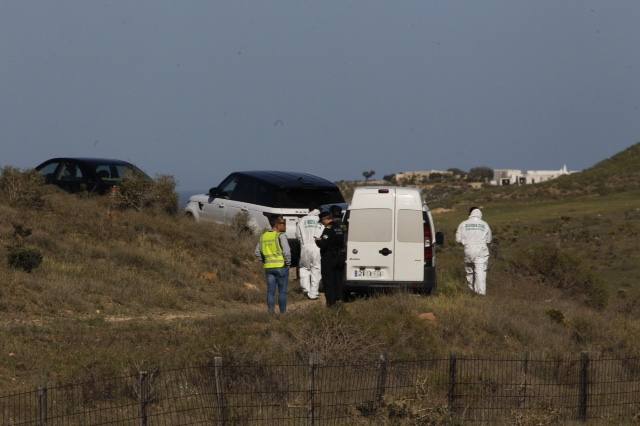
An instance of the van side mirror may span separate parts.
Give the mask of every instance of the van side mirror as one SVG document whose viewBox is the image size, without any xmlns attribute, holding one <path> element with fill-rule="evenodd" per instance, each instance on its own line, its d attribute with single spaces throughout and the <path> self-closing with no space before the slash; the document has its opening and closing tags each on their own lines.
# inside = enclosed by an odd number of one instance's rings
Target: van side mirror
<svg viewBox="0 0 640 426">
<path fill-rule="evenodd" d="M 441 232 L 436 232 L 435 240 L 436 244 L 436 245 L 443 246 L 445 241 L 444 234 Z"/>
<path fill-rule="evenodd" d="M 208 194 L 210 198 L 215 198 L 219 195 L 218 192 L 218 188 L 216 187 L 214 187 L 209 190 Z"/>
</svg>

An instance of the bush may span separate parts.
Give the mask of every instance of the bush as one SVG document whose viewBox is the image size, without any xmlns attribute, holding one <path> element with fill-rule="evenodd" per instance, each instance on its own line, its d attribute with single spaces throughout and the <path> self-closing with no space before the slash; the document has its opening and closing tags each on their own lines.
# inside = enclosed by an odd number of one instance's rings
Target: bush
<svg viewBox="0 0 640 426">
<path fill-rule="evenodd" d="M 130 175 L 125 178 L 120 186 L 114 191 L 113 196 L 115 204 L 118 208 L 125 209 L 133 209 L 138 211 L 147 210 L 158 210 L 172 215 L 177 213 L 178 209 L 178 198 L 175 188 L 176 184 L 175 179 L 171 176 L 163 175 L 159 176 L 152 180 L 142 175 Z"/>
<path fill-rule="evenodd" d="M 245 237 L 253 235 L 254 230 L 251 226 L 250 221 L 250 217 L 248 212 L 241 211 L 233 217 L 231 223 L 231 227 L 234 233 L 239 237 Z"/>
<path fill-rule="evenodd" d="M 3 168 L 0 174 L 0 193 L 3 198 L 7 200 L 9 204 L 15 207 L 24 207 L 37 209 L 42 208 L 45 204 L 43 196 L 45 192 L 43 177 L 36 171 L 32 169 L 23 171 L 13 167 L 8 166 Z"/>
<path fill-rule="evenodd" d="M 36 249 L 28 248 L 20 246 L 14 246 L 9 248 L 7 257 L 9 265 L 13 268 L 23 270 L 30 273 L 42 263 L 43 257 L 41 253 Z"/>
</svg>

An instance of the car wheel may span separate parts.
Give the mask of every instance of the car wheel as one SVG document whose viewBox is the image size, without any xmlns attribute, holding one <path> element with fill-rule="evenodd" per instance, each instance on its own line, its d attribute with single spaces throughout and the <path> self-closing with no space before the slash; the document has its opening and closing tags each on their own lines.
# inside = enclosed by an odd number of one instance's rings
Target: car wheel
<svg viewBox="0 0 640 426">
<path fill-rule="evenodd" d="M 195 222 L 195 216 L 190 212 L 186 212 L 185 215 L 186 218 L 190 221 Z"/>
</svg>

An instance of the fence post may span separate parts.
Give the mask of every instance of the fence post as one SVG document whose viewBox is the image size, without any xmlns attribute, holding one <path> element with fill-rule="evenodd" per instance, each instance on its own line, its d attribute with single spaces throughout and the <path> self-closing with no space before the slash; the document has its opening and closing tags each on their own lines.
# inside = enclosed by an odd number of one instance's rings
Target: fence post
<svg viewBox="0 0 640 426">
<path fill-rule="evenodd" d="M 588 375 L 589 361 L 589 356 L 587 352 L 582 352 L 580 359 L 579 396 L 579 406 L 578 417 L 581 422 L 586 422 L 588 417 L 587 409 L 588 403 L 588 389 L 589 379 Z"/>
<path fill-rule="evenodd" d="M 385 392 L 386 388 L 387 375 L 388 361 L 386 354 L 381 354 L 379 358 L 378 365 L 378 372 L 376 386 L 376 394 L 374 404 L 375 410 L 382 406 L 384 399 Z"/>
<path fill-rule="evenodd" d="M 308 391 L 309 395 L 308 397 L 309 401 L 308 416 L 308 424 L 311 426 L 315 426 L 317 418 L 316 407 L 316 403 L 315 399 L 317 390 L 316 388 L 317 370 L 319 362 L 319 356 L 315 353 L 311 353 L 309 360 L 309 386 Z"/>
<path fill-rule="evenodd" d="M 46 426 L 48 419 L 48 390 L 46 386 L 38 387 L 37 398 L 38 396 L 38 401 L 37 424 L 39 426 Z"/>
<path fill-rule="evenodd" d="M 140 419 L 140 426 L 148 426 L 148 421 L 147 408 L 149 397 L 149 390 L 148 373 L 145 371 L 140 371 L 138 380 L 139 390 L 139 397 Z"/>
<path fill-rule="evenodd" d="M 216 390 L 217 404 L 219 412 L 219 422 L 222 426 L 226 425 L 227 421 L 226 416 L 226 404 L 224 394 L 224 387 L 222 381 L 222 370 L 223 362 L 222 357 L 214 357 L 214 374 Z"/>
<path fill-rule="evenodd" d="M 525 352 L 523 361 L 522 366 L 523 375 L 522 394 L 520 401 L 520 408 L 526 408 L 527 392 L 527 386 L 529 363 L 530 356 L 529 352 Z"/>
<path fill-rule="evenodd" d="M 449 381 L 448 402 L 449 410 L 451 414 L 455 413 L 455 389 L 457 377 L 457 357 L 455 353 L 451 353 L 449 360 Z"/>
</svg>

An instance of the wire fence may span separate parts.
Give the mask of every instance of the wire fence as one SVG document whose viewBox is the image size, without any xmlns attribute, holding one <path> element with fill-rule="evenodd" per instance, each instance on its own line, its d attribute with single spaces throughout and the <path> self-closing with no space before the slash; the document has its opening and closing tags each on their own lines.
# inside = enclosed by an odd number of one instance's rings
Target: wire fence
<svg viewBox="0 0 640 426">
<path fill-rule="evenodd" d="M 443 423 L 447 422 L 512 423 L 528 420 L 553 423 L 573 421 L 605 420 L 624 423 L 640 420 L 640 358 L 608 359 L 591 359 L 584 353 L 579 357 L 560 359 L 531 359 L 526 355 L 519 359 L 491 359 L 450 356 L 446 358 L 409 361 L 390 361 L 383 355 L 375 361 L 334 364 L 320 362 L 316 356 L 311 356 L 309 362 L 284 365 L 230 365 L 217 357 L 212 365 L 170 370 L 143 371 L 135 375 L 93 380 L 81 383 L 45 386 L 31 391 L 0 396 L 0 420 L 2 425 L 249 425 L 326 425 L 388 423 Z"/>
</svg>

